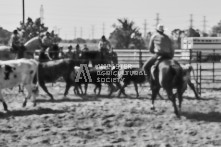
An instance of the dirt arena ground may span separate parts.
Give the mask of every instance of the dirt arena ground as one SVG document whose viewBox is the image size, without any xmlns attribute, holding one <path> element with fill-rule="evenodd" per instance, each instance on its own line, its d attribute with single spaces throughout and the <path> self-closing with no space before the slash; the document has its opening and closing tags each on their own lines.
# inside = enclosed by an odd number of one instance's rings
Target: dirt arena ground
<svg viewBox="0 0 221 147">
<path fill-rule="evenodd" d="M 11 112 L 5 113 L 0 103 L 0 146 L 4 147 L 11 146 L 30 146 L 34 147 L 40 146 L 45 147 L 49 146 L 98 147 L 163 147 L 204 147 L 221 146 L 221 91 L 207 91 L 202 93 L 203 100 L 196 100 L 193 95 L 192 91 L 185 92 L 182 108 L 182 115 L 181 119 L 177 119 L 173 112 L 173 108 L 171 103 L 164 94 L 164 100 L 157 98 L 155 111 L 150 110 L 150 92 L 148 88 L 139 88 L 140 98 L 135 98 L 135 92 L 133 87 L 130 87 L 126 90 L 130 98 L 119 98 L 115 95 L 111 98 L 107 98 L 107 89 L 105 86 L 102 91 L 102 96 L 96 98 L 91 89 L 88 96 L 81 97 L 74 95 L 72 88 L 69 92 L 69 94 L 65 99 L 63 96 L 64 89 L 62 83 L 56 83 L 53 87 L 48 89 L 54 94 L 56 100 L 52 102 L 41 89 L 37 102 L 37 106 L 34 108 L 29 100 L 26 108 L 22 108 L 23 94 L 18 94 L 16 89 L 2 91 L 10 111 Z"/>
</svg>

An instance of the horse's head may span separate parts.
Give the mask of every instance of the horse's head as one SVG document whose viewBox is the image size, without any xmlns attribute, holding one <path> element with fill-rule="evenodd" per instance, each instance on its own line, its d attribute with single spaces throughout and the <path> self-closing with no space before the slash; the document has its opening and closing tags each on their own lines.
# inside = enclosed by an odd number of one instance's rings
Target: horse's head
<svg viewBox="0 0 221 147">
<path fill-rule="evenodd" d="M 57 44 L 52 44 L 50 48 L 49 46 L 49 57 L 54 60 L 59 59 L 60 48 L 59 47 Z"/>
</svg>

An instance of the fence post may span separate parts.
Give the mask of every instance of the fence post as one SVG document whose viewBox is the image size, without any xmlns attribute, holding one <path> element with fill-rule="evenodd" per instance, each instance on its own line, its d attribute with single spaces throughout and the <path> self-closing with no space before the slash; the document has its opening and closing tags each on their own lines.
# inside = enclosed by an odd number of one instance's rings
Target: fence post
<svg viewBox="0 0 221 147">
<path fill-rule="evenodd" d="M 199 70 L 200 74 L 200 77 L 199 75 L 200 79 L 200 84 L 199 82 L 200 88 L 199 89 L 200 93 L 199 93 L 201 96 L 202 83 L 202 69 L 201 65 L 202 59 L 202 51 L 199 52 L 200 62 L 200 72 Z"/>
<path fill-rule="evenodd" d="M 140 47 L 139 50 L 139 66 L 141 69 L 143 65 L 142 60 L 142 52 Z"/>
<path fill-rule="evenodd" d="M 215 80 L 215 49 L 213 49 L 213 60 L 212 64 L 213 64 L 212 68 L 213 82 L 214 84 Z"/>
<path fill-rule="evenodd" d="M 189 49 L 189 64 L 191 64 L 192 56 L 192 49 Z"/>
<path fill-rule="evenodd" d="M 202 79 L 201 70 L 202 72 L 201 63 L 200 66 L 200 82 L 199 95 L 201 96 L 202 83 Z"/>
<path fill-rule="evenodd" d="M 196 61 L 197 59 L 196 64 L 196 82 L 197 86 L 196 84 L 197 89 L 196 87 L 197 93 L 199 93 L 199 69 L 198 65 L 200 65 L 198 63 L 199 59 L 198 61 L 199 56 L 199 52 L 197 50 L 196 55 Z"/>
</svg>

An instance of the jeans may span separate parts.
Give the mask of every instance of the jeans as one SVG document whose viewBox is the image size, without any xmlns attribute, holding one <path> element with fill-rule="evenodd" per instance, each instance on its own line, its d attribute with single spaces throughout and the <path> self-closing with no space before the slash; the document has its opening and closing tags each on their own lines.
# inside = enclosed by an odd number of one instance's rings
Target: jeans
<svg viewBox="0 0 221 147">
<path fill-rule="evenodd" d="M 143 67 L 142 67 L 145 72 L 148 76 L 150 76 L 150 72 L 151 68 L 155 63 L 157 60 L 159 56 L 157 55 L 152 56 L 149 60 L 148 60 L 144 63 Z"/>
</svg>

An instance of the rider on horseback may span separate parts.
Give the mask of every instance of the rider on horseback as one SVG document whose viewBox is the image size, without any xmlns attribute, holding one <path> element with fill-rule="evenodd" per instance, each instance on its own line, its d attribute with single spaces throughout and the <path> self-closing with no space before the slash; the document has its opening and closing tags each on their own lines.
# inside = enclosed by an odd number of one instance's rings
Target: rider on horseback
<svg viewBox="0 0 221 147">
<path fill-rule="evenodd" d="M 164 26 L 160 24 L 159 23 L 156 29 L 156 34 L 152 35 L 149 45 L 149 49 L 151 53 L 156 54 L 153 56 L 148 60 L 144 63 L 143 68 L 147 75 L 150 77 L 151 71 L 151 66 L 154 69 L 162 59 L 172 59 L 174 55 L 174 49 L 172 48 L 172 44 L 170 38 L 165 34 L 164 33 Z"/>
<path fill-rule="evenodd" d="M 21 37 L 18 33 L 18 31 L 16 30 L 14 30 L 9 42 L 9 44 L 12 48 L 12 50 L 17 52 L 17 57 L 16 57 L 17 59 L 25 57 L 24 56 L 24 54 L 25 48 L 22 42 Z"/>
<path fill-rule="evenodd" d="M 99 42 L 98 47 L 100 50 L 104 58 L 107 57 L 105 56 L 109 54 L 111 49 L 111 45 L 109 41 L 108 41 L 104 35 L 103 35 L 100 41 Z"/>
<path fill-rule="evenodd" d="M 42 48 L 39 56 L 39 61 L 44 61 L 51 60 L 51 59 L 48 54 L 47 56 L 46 53 L 45 54 L 47 48 L 51 47 L 52 45 L 52 40 L 50 36 L 50 33 L 48 32 L 46 32 L 46 35 L 42 38 L 41 43 L 42 41 L 42 46 L 41 44 Z"/>
<path fill-rule="evenodd" d="M 50 33 L 48 32 L 46 32 L 46 34 L 42 39 L 42 46 L 44 51 L 49 47 L 51 47 L 52 43 L 52 38 L 51 40 Z"/>
</svg>

